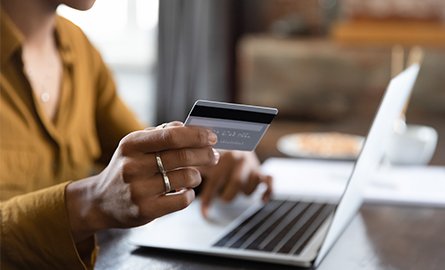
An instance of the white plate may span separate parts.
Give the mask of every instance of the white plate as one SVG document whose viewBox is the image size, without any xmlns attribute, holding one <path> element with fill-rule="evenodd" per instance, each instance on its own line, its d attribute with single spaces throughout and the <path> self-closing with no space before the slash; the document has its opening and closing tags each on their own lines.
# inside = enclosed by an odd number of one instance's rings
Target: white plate
<svg viewBox="0 0 445 270">
<path fill-rule="evenodd" d="M 293 157 L 331 159 L 355 159 L 358 155 L 361 149 L 364 139 L 362 136 L 355 135 L 336 132 L 319 132 L 315 133 L 311 132 L 312 133 L 298 133 L 286 135 L 280 138 L 277 143 L 278 150 L 284 154 Z"/>
</svg>

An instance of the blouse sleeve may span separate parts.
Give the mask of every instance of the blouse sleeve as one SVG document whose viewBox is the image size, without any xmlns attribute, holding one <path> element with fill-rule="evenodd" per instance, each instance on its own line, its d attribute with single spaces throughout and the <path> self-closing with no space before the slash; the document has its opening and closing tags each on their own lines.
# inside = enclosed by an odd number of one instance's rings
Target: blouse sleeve
<svg viewBox="0 0 445 270">
<path fill-rule="evenodd" d="M 69 221 L 65 205 L 65 189 L 69 181 L 52 187 L 23 195 L 14 197 L 6 201 L 0 203 L 1 238 L 1 269 L 92 269 L 94 263 L 88 260 L 82 261 L 83 258 L 94 258 L 96 252 L 94 236 L 92 237 L 83 244 L 76 247 L 71 235 Z"/>
</svg>

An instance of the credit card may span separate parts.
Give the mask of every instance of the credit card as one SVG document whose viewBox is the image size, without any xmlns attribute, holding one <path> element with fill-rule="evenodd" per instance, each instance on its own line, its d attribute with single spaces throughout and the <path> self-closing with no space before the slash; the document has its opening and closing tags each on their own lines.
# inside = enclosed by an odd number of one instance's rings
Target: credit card
<svg viewBox="0 0 445 270">
<path fill-rule="evenodd" d="M 253 151 L 256 147 L 267 130 L 270 124 L 279 111 L 275 108 L 263 107 L 248 105 L 229 103 L 201 100 L 197 100 L 194 105 L 185 121 L 185 126 L 199 126 L 212 129 L 218 137 L 218 142 L 214 147 L 220 149 L 249 151 Z"/>
</svg>

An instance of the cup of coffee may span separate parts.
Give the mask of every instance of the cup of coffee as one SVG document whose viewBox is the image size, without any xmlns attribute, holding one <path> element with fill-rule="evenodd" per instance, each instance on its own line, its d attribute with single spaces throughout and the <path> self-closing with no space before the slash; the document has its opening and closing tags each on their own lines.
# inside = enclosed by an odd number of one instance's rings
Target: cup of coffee
<svg viewBox="0 0 445 270">
<path fill-rule="evenodd" d="M 430 126 L 418 125 L 407 125 L 402 128 L 398 129 L 393 133 L 388 147 L 386 153 L 387 158 L 390 163 L 394 165 L 425 165 L 429 163 L 435 151 L 438 138 L 438 134 L 436 130 Z"/>
</svg>

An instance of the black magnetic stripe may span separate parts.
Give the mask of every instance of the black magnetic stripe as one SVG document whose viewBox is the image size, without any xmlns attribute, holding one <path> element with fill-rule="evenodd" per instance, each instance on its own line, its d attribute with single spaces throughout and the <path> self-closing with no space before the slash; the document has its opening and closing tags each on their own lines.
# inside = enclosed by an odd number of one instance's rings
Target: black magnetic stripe
<svg viewBox="0 0 445 270">
<path fill-rule="evenodd" d="M 259 112 L 248 111 L 214 107 L 195 105 L 190 115 L 200 117 L 213 118 L 231 120 L 243 121 L 270 124 L 275 116 L 275 114 L 271 114 L 267 113 Z"/>
</svg>

